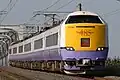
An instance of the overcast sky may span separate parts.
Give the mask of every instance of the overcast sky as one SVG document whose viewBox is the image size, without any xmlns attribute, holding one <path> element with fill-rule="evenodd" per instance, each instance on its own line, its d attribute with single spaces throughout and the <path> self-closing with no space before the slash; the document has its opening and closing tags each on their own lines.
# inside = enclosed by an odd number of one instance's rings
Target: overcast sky
<svg viewBox="0 0 120 80">
<path fill-rule="evenodd" d="M 71 3 L 60 9 L 58 10 L 61 11 L 74 11 L 77 5 L 77 4 L 81 2 L 83 6 L 82 5 L 83 10 L 87 10 L 90 11 L 95 12 L 101 15 L 108 24 L 109 30 L 109 43 L 110 47 L 109 54 L 110 57 L 116 56 L 120 56 L 120 2 L 119 2 L 116 0 L 73 0 Z M 2 23 L 3 24 L 22 24 L 26 22 L 33 16 L 33 12 L 35 11 L 42 10 L 53 4 L 53 3 L 57 1 L 58 0 L 18 0 L 18 1 L 15 6 L 7 16 Z M 56 10 L 70 1 L 72 0 L 60 0 L 57 4 L 47 10 L 51 11 L 55 11 Z M 10 0 L 1 0 L 0 5 L 0 10 L 2 10 L 6 7 Z M 12 0 L 14 4 L 14 2 L 17 0 Z M 2 18 L 4 16 L 1 16 L 1 20 Z M 37 19 L 39 18 L 41 17 L 37 17 Z M 40 21 L 42 21 L 41 19 Z"/>
</svg>

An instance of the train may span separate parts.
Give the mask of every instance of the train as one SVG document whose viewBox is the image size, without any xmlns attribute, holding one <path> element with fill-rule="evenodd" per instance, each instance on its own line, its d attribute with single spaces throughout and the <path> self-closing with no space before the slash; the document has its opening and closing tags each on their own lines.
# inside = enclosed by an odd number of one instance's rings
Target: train
<svg viewBox="0 0 120 80">
<path fill-rule="evenodd" d="M 88 70 L 89 71 L 97 71 L 104 70 L 105 66 L 105 62 L 107 58 L 109 49 L 108 34 L 108 28 L 107 23 L 103 20 L 99 14 L 93 12 L 87 11 L 76 11 L 69 13 L 63 21 L 58 25 L 54 27 L 47 29 L 46 30 L 41 32 L 38 34 L 24 40 L 22 40 L 10 45 L 9 48 L 9 62 L 11 66 L 23 68 L 28 69 L 33 69 L 49 71 L 58 72 L 62 72 L 66 74 L 86 74 Z"/>
</svg>

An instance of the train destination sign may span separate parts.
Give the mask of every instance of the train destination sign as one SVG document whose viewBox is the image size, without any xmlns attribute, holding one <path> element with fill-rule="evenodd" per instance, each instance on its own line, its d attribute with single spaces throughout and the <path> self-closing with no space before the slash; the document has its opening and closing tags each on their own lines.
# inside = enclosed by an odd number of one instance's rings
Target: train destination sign
<svg viewBox="0 0 120 80">
<path fill-rule="evenodd" d="M 93 32 L 89 29 L 82 29 L 79 31 L 75 31 L 82 36 L 90 36 L 95 32 Z"/>
</svg>

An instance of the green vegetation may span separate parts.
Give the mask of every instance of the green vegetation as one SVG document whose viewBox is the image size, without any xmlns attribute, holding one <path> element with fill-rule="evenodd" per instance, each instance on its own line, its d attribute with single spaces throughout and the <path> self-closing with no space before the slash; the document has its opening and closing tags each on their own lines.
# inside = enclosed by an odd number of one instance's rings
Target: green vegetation
<svg viewBox="0 0 120 80">
<path fill-rule="evenodd" d="M 120 58 L 119 57 L 115 57 L 112 59 L 113 58 L 108 58 L 106 61 L 106 67 L 109 67 L 120 68 Z"/>
<path fill-rule="evenodd" d="M 105 68 L 106 66 L 106 71 L 105 71 L 107 75 L 109 75 L 120 76 L 120 58 L 119 57 L 115 57 L 113 58 L 109 58 L 106 60 L 106 64 Z"/>
</svg>

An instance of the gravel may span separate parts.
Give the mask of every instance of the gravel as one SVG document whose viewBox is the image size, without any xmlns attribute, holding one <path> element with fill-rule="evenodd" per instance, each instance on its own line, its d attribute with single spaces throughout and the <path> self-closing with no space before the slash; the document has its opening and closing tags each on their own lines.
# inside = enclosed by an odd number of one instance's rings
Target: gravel
<svg viewBox="0 0 120 80">
<path fill-rule="evenodd" d="M 25 77 L 30 80 L 95 80 L 93 79 L 79 77 L 75 76 L 77 77 L 73 76 L 64 75 L 62 74 L 50 73 L 38 71 L 28 70 L 19 68 L 11 67 L 5 67 L 1 68 L 2 70 L 3 71 L 12 72 L 10 73 L 15 74 Z"/>
<path fill-rule="evenodd" d="M 39 71 L 30 70 L 18 68 L 12 67 L 1 67 L 0 70 L 1 68 L 1 72 L 0 73 L 2 72 L 9 73 L 9 75 L 10 75 L 16 78 L 16 79 L 13 80 L 120 80 L 120 77 L 116 76 L 112 76 L 100 77 L 94 77 L 94 79 L 89 78 L 85 78 L 77 76 L 72 76 L 60 74 L 47 72 Z M 8 78 L 1 75 L 3 74 L 0 74 L 0 80 L 9 80 L 11 79 L 6 79 Z M 5 79 L 1 79 L 4 78 L 7 78 Z"/>
</svg>

